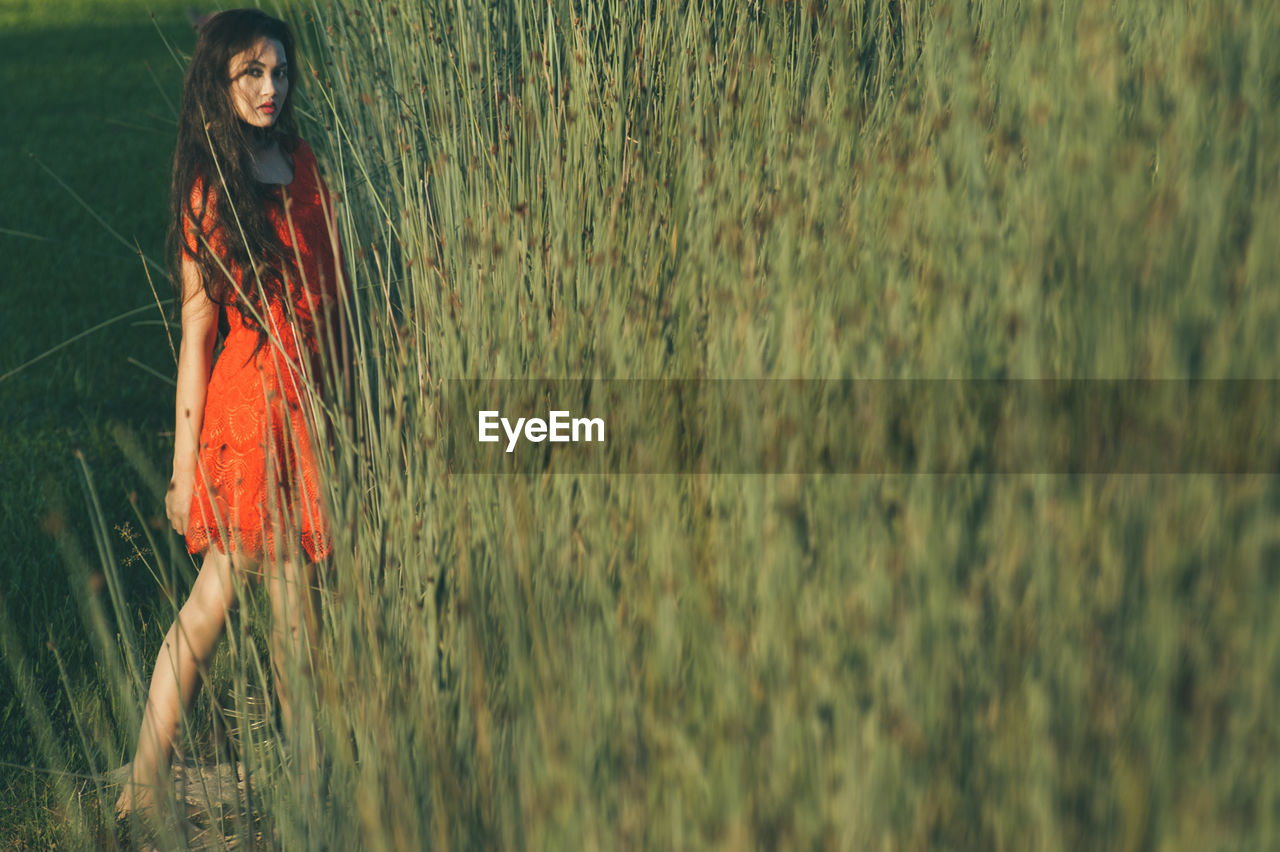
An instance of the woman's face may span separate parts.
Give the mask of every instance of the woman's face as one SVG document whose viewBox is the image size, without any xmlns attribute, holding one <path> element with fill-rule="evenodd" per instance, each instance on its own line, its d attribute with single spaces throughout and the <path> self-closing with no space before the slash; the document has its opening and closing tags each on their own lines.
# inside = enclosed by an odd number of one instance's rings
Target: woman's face
<svg viewBox="0 0 1280 852">
<path fill-rule="evenodd" d="M 243 121 L 253 126 L 265 128 L 273 125 L 289 92 L 287 61 L 283 46 L 278 40 L 263 38 L 252 47 L 232 57 L 229 68 L 231 96 L 236 112 Z"/>
</svg>

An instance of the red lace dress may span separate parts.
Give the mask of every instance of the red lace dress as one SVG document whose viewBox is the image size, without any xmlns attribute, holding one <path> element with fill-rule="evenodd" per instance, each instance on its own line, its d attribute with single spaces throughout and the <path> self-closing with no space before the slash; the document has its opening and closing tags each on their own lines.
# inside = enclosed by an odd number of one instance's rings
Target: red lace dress
<svg viewBox="0 0 1280 852">
<path fill-rule="evenodd" d="M 270 203 L 268 214 L 288 252 L 296 258 L 286 276 L 290 305 L 273 300 L 266 314 L 269 343 L 260 349 L 257 329 L 246 326 L 240 309 L 230 304 L 225 309 L 230 328 L 209 379 L 199 446 L 198 466 L 186 540 L 189 553 L 203 553 L 211 543 L 255 557 L 291 554 L 299 544 L 313 562 L 325 557 L 332 547 L 319 491 L 319 474 L 304 411 L 321 383 L 321 341 L 329 340 L 326 319 L 336 307 L 338 257 L 336 237 L 330 232 L 330 199 L 310 147 L 303 141 L 293 155 L 294 181 L 280 189 L 278 200 Z M 219 226 L 204 233 L 214 251 L 220 254 Z M 253 278 L 237 268 L 234 273 L 240 287 L 253 286 Z M 187 248 L 194 252 L 198 231 L 187 228 Z M 200 184 L 193 187 L 193 206 L 199 211 Z M 209 202 L 216 211 L 216 193 L 211 193 Z"/>
</svg>

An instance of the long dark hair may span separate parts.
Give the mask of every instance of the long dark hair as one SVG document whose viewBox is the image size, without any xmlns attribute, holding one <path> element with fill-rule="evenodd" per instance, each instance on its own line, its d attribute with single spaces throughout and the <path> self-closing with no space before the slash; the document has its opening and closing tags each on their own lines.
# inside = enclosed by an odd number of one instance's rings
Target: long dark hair
<svg viewBox="0 0 1280 852">
<path fill-rule="evenodd" d="M 251 147 L 275 139 L 287 155 L 298 149 L 298 134 L 293 108 L 297 70 L 292 32 L 285 23 L 252 8 L 220 12 L 202 23 L 193 55 L 185 76 L 171 184 L 171 216 L 167 250 L 178 309 L 182 303 L 181 263 L 184 255 L 193 258 L 201 275 L 205 292 L 214 303 L 240 306 L 245 323 L 266 337 L 254 314 L 264 315 L 269 300 L 286 297 L 283 275 L 288 256 L 268 216 L 268 205 L 278 200 L 277 189 L 253 177 Z M 263 38 L 278 40 L 284 48 L 289 88 L 273 127 L 263 129 L 245 124 L 237 114 L 231 97 L 230 60 Z M 235 284 L 222 269 L 243 272 L 243 290 L 237 294 Z M 185 230 L 195 222 L 196 250 L 192 256 Z M 215 255 L 207 243 L 216 230 L 219 253 Z M 192 193 L 198 183 L 204 191 Z"/>
</svg>

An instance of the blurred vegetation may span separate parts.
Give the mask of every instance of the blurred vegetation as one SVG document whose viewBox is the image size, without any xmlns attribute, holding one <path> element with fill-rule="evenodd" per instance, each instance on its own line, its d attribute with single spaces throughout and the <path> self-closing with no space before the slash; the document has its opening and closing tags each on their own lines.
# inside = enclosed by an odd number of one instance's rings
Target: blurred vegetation
<svg viewBox="0 0 1280 852">
<path fill-rule="evenodd" d="M 1280 585 L 1280 491 L 1273 475 L 882 475 L 465 476 L 467 447 L 439 440 L 442 387 L 452 378 L 1271 378 L 1278 362 L 1277 206 L 1280 13 L 1265 4 L 844 2 L 397 4 L 341 0 L 292 12 L 307 39 L 309 132 L 341 197 L 359 343 L 352 395 L 332 403 L 334 551 L 312 707 L 319 770 L 305 772 L 273 739 L 248 752 L 270 782 L 255 784 L 254 829 L 284 848 L 727 846 L 938 849 L 1269 848 L 1276 845 L 1279 636 L 1270 616 Z M 255 642 L 242 642 L 222 656 L 215 686 L 261 677 Z M 91 739 L 107 763 L 129 748 L 124 723 Z M 84 760 L 67 735 L 65 765 Z M 47 822 L 72 837 L 84 824 Z"/>
</svg>

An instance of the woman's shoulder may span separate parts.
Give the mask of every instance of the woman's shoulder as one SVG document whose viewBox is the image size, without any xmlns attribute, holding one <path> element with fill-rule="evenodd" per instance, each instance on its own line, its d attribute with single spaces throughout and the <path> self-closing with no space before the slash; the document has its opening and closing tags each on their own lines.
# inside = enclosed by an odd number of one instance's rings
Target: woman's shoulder
<svg viewBox="0 0 1280 852">
<path fill-rule="evenodd" d="M 302 138 L 298 137 L 297 146 L 294 150 L 292 156 L 295 177 L 295 182 L 291 190 L 296 194 L 314 196 L 316 201 L 320 201 L 320 196 L 328 191 L 319 162 L 311 146 Z M 302 181 L 296 180 L 300 176 Z"/>
<path fill-rule="evenodd" d="M 217 232 L 217 202 L 218 194 L 216 181 L 208 181 L 203 174 L 197 173 L 191 182 L 186 198 L 186 206 L 181 212 L 182 230 L 187 254 L 194 257 L 198 252 L 198 246 L 202 237 L 214 246 L 221 245 L 221 239 Z"/>
<path fill-rule="evenodd" d="M 306 140 L 300 137 L 296 137 L 295 146 L 290 154 L 295 177 L 301 175 L 309 182 L 318 181 L 318 164 L 313 150 Z"/>
<path fill-rule="evenodd" d="M 315 155 L 309 143 L 300 136 L 296 138 L 296 146 L 292 153 L 295 161 L 315 161 Z"/>
<path fill-rule="evenodd" d="M 198 221 L 205 221 L 206 212 L 212 214 L 216 208 L 218 192 L 217 181 L 208 181 L 203 173 L 196 173 L 192 179 L 186 193 L 187 207 L 184 213 L 188 217 L 193 216 Z"/>
</svg>

